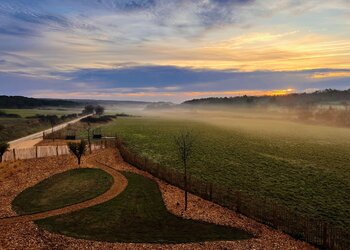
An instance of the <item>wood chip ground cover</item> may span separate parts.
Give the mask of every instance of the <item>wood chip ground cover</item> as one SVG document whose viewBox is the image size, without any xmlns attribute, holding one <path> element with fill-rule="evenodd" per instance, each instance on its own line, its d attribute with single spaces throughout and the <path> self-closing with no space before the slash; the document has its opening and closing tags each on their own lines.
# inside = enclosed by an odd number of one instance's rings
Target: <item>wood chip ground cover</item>
<svg viewBox="0 0 350 250">
<path fill-rule="evenodd" d="M 115 198 L 105 203 L 92 207 L 74 212 L 66 215 L 62 215 L 36 221 L 40 228 L 55 232 L 79 238 L 113 242 L 169 243 L 199 242 L 204 241 L 231 240 L 242 240 L 251 238 L 252 236 L 242 230 L 188 219 L 183 219 L 168 212 L 165 207 L 157 184 L 147 178 L 137 174 L 122 172 L 128 179 L 128 185 L 125 191 Z"/>
<path fill-rule="evenodd" d="M 173 186 L 167 184 L 155 178 L 144 172 L 140 171 L 124 162 L 114 150 L 105 150 L 96 152 L 84 159 L 83 165 L 96 160 L 102 160 L 107 164 L 118 170 L 135 172 L 151 178 L 157 182 L 160 187 L 165 204 L 169 211 L 181 217 L 205 221 L 217 224 L 241 228 L 257 236 L 251 240 L 239 241 L 227 241 L 181 244 L 152 244 L 130 243 L 110 243 L 85 240 L 72 238 L 48 232 L 39 228 L 32 222 L 20 223 L 9 225 L 0 225 L 0 245 L 5 249 L 117 249 L 239 249 L 315 249 L 304 242 L 297 241 L 285 234 L 269 228 L 241 215 L 195 196 L 189 195 L 189 208 L 187 212 L 183 212 L 183 191 Z M 25 161 L 0 167 L 0 195 L 3 202 L 0 205 L 0 212 L 1 216 L 11 215 L 15 214 L 11 209 L 11 202 L 15 196 L 28 187 L 52 175 L 76 167 L 75 162 L 73 157 L 63 156 L 58 158 L 50 158 L 35 160 Z"/>
</svg>

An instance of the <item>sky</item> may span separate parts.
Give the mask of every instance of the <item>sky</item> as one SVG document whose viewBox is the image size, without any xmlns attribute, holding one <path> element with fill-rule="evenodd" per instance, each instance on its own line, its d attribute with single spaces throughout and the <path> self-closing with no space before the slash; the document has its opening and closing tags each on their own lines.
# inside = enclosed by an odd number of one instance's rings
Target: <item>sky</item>
<svg viewBox="0 0 350 250">
<path fill-rule="evenodd" d="M 0 95 L 21 95 L 44 98 L 132 100 L 181 102 L 189 99 L 213 96 L 260 95 L 276 95 L 297 92 L 310 92 L 327 88 L 350 89 L 350 0 L 321 1 L 315 0 L 129 0 L 0 0 Z"/>
</svg>

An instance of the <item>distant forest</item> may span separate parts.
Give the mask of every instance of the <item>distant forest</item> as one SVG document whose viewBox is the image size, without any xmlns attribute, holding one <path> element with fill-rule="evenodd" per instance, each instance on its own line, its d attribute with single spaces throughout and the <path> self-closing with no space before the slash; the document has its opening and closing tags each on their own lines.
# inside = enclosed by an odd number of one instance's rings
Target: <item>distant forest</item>
<svg viewBox="0 0 350 250">
<path fill-rule="evenodd" d="M 2 95 L 4 96 L 0 96 L 0 108 L 30 108 L 49 107 L 47 106 L 54 107 L 71 107 L 79 105 L 78 103 L 71 101 L 64 100 L 44 99 L 30 98 L 19 96 L 6 96 Z"/>
<path fill-rule="evenodd" d="M 227 105 L 250 106 L 262 106 L 266 105 L 287 106 L 309 106 L 321 104 L 328 104 L 337 103 L 346 105 L 350 103 L 350 89 L 341 91 L 342 90 L 326 89 L 327 90 L 318 91 L 311 93 L 299 93 L 291 94 L 280 96 L 251 96 L 225 97 L 215 97 L 199 99 L 195 99 L 183 102 L 183 105 Z"/>
</svg>

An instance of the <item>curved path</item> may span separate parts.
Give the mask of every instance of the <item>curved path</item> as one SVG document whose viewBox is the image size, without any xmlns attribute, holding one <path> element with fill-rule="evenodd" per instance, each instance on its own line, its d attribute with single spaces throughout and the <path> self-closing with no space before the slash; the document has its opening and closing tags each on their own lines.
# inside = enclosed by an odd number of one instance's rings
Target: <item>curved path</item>
<svg viewBox="0 0 350 250">
<path fill-rule="evenodd" d="M 128 183 L 126 177 L 119 172 L 115 169 L 98 161 L 99 168 L 103 170 L 113 176 L 114 182 L 110 189 L 101 195 L 89 200 L 83 201 L 83 202 L 71 205 L 61 208 L 43 212 L 33 214 L 25 215 L 13 216 L 4 218 L 0 218 L 0 224 L 4 225 L 5 224 L 10 224 L 15 223 L 32 221 L 46 218 L 72 212 L 93 206 L 106 202 L 110 200 L 118 195 L 124 191 Z"/>
</svg>

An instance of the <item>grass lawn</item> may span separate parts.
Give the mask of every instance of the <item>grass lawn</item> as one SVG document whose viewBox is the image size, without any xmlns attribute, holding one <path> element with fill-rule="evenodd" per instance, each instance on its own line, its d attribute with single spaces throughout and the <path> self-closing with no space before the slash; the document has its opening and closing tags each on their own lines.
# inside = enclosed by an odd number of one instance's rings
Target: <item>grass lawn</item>
<svg viewBox="0 0 350 250">
<path fill-rule="evenodd" d="M 168 212 L 165 206 L 158 186 L 154 181 L 139 175 L 132 173 L 124 173 L 128 180 L 128 185 L 125 191 L 115 198 L 105 203 L 65 215 L 57 216 L 41 220 L 35 222 L 38 226 L 49 231 L 63 234 L 69 236 L 93 240 L 113 242 L 173 243 L 193 242 L 223 240 L 229 240 L 250 239 L 251 235 L 243 231 L 233 228 L 180 218 Z"/>
<path fill-rule="evenodd" d="M 17 114 L 24 118 L 32 116 L 35 116 L 36 114 L 43 115 L 55 115 L 60 116 L 64 115 L 77 113 L 81 113 L 82 109 L 70 108 L 44 108 L 40 109 L 36 108 L 38 109 L 0 109 L 0 111 L 3 111 L 7 113 L 8 114 Z"/>
<path fill-rule="evenodd" d="M 67 171 L 63 173 L 57 174 L 39 183 L 32 187 L 25 190 L 16 197 L 12 203 L 13 209 L 19 214 L 29 214 L 51 210 L 74 204 L 97 197 L 107 191 L 113 183 L 113 177 L 102 170 L 98 169 L 93 169 L 84 168 L 80 169 L 75 169 Z"/>
<path fill-rule="evenodd" d="M 111 124 L 107 124 L 103 129 L 105 132 L 122 136 L 130 149 L 166 167 L 183 171 L 182 166 L 178 161 L 174 145 L 173 138 L 184 126 L 194 131 L 196 136 L 195 151 L 189 167 L 189 174 L 222 186 L 246 191 L 259 197 L 267 197 L 301 213 L 324 219 L 330 222 L 346 228 L 350 228 L 350 129 L 297 124 L 281 121 L 269 121 L 261 119 L 230 119 L 224 121 L 220 126 L 201 121 L 167 119 L 142 117 L 144 118 L 119 118 Z M 215 119 L 207 119 L 214 123 Z"/>
</svg>

